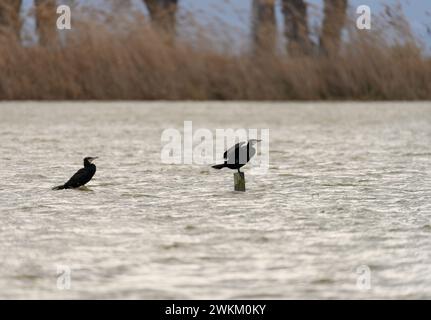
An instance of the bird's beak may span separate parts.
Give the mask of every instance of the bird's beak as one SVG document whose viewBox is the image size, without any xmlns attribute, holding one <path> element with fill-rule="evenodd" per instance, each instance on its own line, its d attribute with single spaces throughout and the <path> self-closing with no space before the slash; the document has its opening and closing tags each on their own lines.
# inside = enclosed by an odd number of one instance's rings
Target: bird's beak
<svg viewBox="0 0 431 320">
<path fill-rule="evenodd" d="M 258 139 L 257 138 L 256 142 L 262 142 L 262 140 Z"/>
</svg>

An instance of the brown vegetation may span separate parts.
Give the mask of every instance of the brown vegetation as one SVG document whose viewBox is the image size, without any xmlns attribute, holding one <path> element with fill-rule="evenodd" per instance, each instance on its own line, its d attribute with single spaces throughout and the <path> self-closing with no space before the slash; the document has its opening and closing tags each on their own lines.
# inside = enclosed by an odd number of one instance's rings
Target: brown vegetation
<svg viewBox="0 0 431 320">
<path fill-rule="evenodd" d="M 100 20 L 74 19 L 73 28 L 61 45 L 53 46 L 42 45 L 22 46 L 20 42 L 5 36 L 0 37 L 0 100 L 36 99 L 65 100 L 73 99 L 132 100 L 302 100 L 334 99 L 339 100 L 411 100 L 431 98 L 431 63 L 415 39 L 390 19 L 374 23 L 372 31 L 361 31 L 350 28 L 348 40 L 341 42 L 326 39 L 325 54 L 315 50 L 309 38 L 304 36 L 305 29 L 298 28 L 295 54 L 274 50 L 252 50 L 239 52 L 215 50 L 211 39 L 192 41 L 183 36 L 172 42 L 172 26 L 169 22 L 164 28 L 154 28 L 143 22 L 140 16 L 123 23 L 121 29 Z M 264 38 L 265 30 L 273 37 L 272 26 L 265 26 L 259 30 L 257 41 L 265 46 L 270 45 Z M 329 27 L 326 31 L 322 31 L 321 39 L 335 31 Z M 398 34 L 395 39 L 388 40 L 388 34 Z M 344 17 L 339 13 L 336 17 L 340 22 Z M 274 15 L 269 8 L 267 16 Z M 354 26 L 353 21 L 346 24 Z"/>
</svg>

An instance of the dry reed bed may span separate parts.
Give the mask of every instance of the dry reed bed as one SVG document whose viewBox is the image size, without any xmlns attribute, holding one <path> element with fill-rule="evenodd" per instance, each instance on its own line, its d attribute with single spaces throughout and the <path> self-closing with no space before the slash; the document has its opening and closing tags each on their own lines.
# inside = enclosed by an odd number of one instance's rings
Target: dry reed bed
<svg viewBox="0 0 431 320">
<path fill-rule="evenodd" d="M 383 33 L 353 31 L 348 42 L 334 54 L 290 57 L 284 53 L 262 53 L 258 55 L 247 52 L 240 53 L 218 52 L 206 41 L 191 44 L 186 40 L 171 41 L 142 24 L 131 21 L 127 28 L 121 27 L 121 32 L 113 30 L 111 26 L 98 23 L 82 22 L 60 47 L 50 48 L 38 46 L 23 46 L 4 37 L 0 39 L 0 100 L 93 100 L 320 100 L 420 100 L 431 99 L 431 61 L 412 37 L 403 39 L 395 46 L 393 40 L 387 41 Z"/>
</svg>

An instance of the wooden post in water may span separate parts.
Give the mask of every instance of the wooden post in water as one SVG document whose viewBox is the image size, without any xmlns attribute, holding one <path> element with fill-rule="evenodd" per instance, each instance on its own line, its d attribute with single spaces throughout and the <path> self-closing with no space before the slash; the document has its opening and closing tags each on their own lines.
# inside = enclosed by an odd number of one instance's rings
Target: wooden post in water
<svg viewBox="0 0 431 320">
<path fill-rule="evenodd" d="M 235 174 L 234 172 L 234 187 L 235 191 L 240 191 L 244 192 L 246 191 L 245 182 L 245 176 L 243 172 L 238 173 L 237 171 Z"/>
</svg>

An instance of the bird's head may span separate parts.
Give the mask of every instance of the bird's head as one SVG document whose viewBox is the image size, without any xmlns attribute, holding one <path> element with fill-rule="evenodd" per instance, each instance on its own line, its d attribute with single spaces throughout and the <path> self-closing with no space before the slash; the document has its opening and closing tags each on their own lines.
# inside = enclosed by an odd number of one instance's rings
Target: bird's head
<svg viewBox="0 0 431 320">
<path fill-rule="evenodd" d="M 91 164 L 92 162 L 98 158 L 99 157 L 88 157 L 84 158 L 84 164 L 87 163 Z"/>
<path fill-rule="evenodd" d="M 258 144 L 257 143 L 262 141 L 263 140 L 255 139 L 252 139 L 248 140 L 248 143 L 253 146 L 254 145 Z"/>
</svg>

